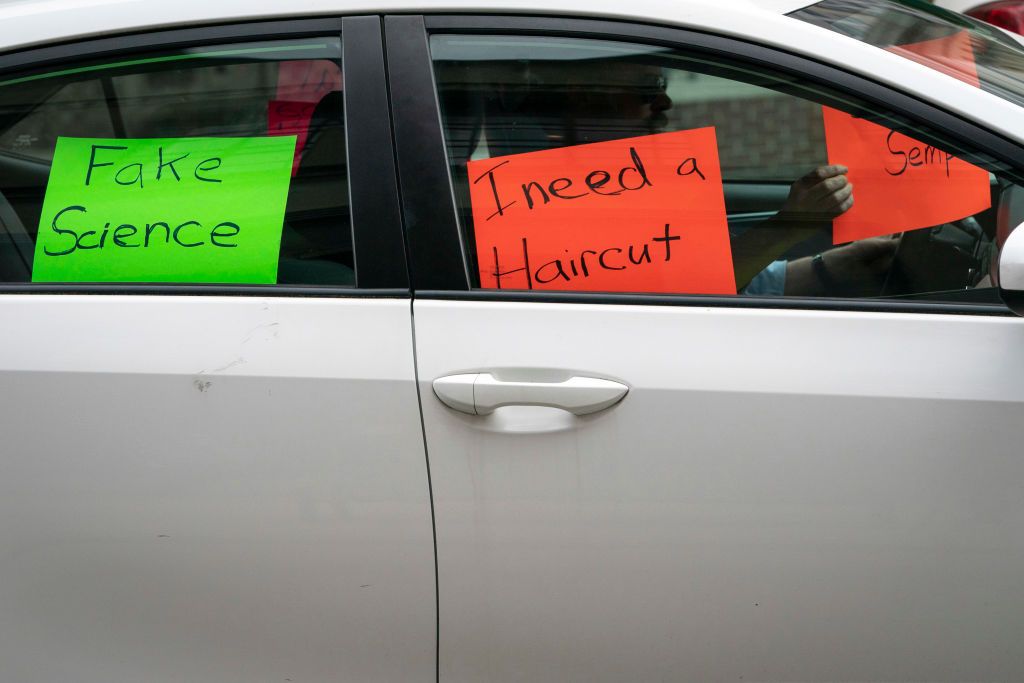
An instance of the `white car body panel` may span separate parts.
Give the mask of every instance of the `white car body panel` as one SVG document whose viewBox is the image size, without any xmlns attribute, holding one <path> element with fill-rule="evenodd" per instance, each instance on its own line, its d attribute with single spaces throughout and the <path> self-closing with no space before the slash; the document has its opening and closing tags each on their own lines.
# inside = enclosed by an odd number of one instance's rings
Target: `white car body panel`
<svg viewBox="0 0 1024 683">
<path fill-rule="evenodd" d="M 989 127 L 1017 141 L 1024 141 L 1024 126 L 1018 106 L 914 62 L 816 26 L 782 15 L 808 3 L 782 1 L 761 3 L 736 0 L 725 3 L 708 0 L 636 0 L 626 5 L 611 1 L 556 0 L 540 5 L 534 0 L 498 0 L 483 7 L 473 0 L 408 0 L 386 4 L 364 0 L 305 0 L 299 5 L 263 0 L 182 0 L 160 4 L 135 0 L 91 0 L 87 2 L 57 1 L 46 2 L 20 2 L 0 7 L 0 25 L 4 27 L 1 49 L 21 48 L 59 40 L 100 36 L 113 33 L 209 23 L 283 17 L 422 12 L 548 14 L 620 19 L 685 27 L 750 40 L 829 62 L 839 67 L 897 87 L 924 100 L 967 117 L 985 121 Z"/>
<path fill-rule="evenodd" d="M 988 4 L 991 0 L 934 0 L 934 5 L 957 12 L 964 12 L 984 4 Z"/>
<path fill-rule="evenodd" d="M 872 680 L 1014 680 L 1024 671 L 1019 635 L 1024 629 L 1024 508 L 1020 505 L 1024 467 L 1016 428 L 1024 403 L 1024 321 L 1014 318 L 904 314 L 533 303 L 417 301 L 415 307 L 418 363 L 435 507 L 439 569 L 441 682 L 481 681 Z M 629 395 L 607 411 L 582 417 L 547 408 L 504 408 L 489 416 L 466 416 L 429 397 L 433 379 L 455 373 L 492 372 L 510 379 L 541 372 L 609 378 L 630 385 Z"/>
<path fill-rule="evenodd" d="M 434 670 L 435 616 L 433 545 L 425 459 L 413 371 L 409 300 L 237 297 L 0 295 L 0 374 L 3 441 L 0 468 L 0 680 L 24 682 L 253 681 L 412 680 Z"/>
</svg>

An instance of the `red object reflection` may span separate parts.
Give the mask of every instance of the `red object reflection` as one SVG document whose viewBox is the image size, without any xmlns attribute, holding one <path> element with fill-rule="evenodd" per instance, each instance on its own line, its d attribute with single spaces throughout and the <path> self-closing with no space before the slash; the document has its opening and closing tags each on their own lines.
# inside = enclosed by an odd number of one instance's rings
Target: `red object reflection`
<svg viewBox="0 0 1024 683">
<path fill-rule="evenodd" d="M 967 11 L 966 14 L 1013 32 L 1024 35 L 1024 2 L 1017 0 L 1004 0 L 999 2 L 989 3 Z"/>
</svg>

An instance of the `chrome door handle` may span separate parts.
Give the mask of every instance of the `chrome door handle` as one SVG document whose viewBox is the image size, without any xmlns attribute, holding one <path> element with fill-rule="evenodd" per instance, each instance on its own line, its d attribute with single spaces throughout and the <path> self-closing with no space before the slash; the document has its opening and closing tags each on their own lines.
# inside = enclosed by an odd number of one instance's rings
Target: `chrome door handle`
<svg viewBox="0 0 1024 683">
<path fill-rule="evenodd" d="M 629 390 L 627 385 L 615 381 L 589 377 L 574 377 L 561 382 L 505 381 L 499 380 L 489 373 L 472 373 L 444 376 L 433 381 L 433 389 L 439 400 L 455 410 L 471 414 L 486 415 L 503 406 L 543 406 L 559 408 L 581 416 L 608 408 L 622 399 Z"/>
</svg>

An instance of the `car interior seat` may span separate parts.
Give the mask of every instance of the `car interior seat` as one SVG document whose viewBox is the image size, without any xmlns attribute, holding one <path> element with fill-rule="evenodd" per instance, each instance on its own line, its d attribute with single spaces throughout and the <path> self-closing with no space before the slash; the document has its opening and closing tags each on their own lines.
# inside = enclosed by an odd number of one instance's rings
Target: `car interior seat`
<svg viewBox="0 0 1024 683">
<path fill-rule="evenodd" d="M 355 285 L 355 275 L 347 176 L 346 147 L 342 91 L 333 91 L 324 96 L 314 110 L 309 123 L 308 134 L 297 172 L 292 180 L 287 202 L 281 246 L 278 275 L 278 283 Z"/>
</svg>

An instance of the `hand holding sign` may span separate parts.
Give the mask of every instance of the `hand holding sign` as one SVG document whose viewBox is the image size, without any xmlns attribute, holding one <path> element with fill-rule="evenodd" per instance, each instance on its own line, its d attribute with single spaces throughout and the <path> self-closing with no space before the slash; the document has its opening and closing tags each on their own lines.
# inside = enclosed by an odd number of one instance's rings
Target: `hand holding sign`
<svg viewBox="0 0 1024 683">
<path fill-rule="evenodd" d="M 844 213 L 853 206 L 853 186 L 847 179 L 848 167 L 840 165 L 829 165 L 816 168 L 793 183 L 786 201 L 778 214 L 779 220 L 790 220 L 803 223 L 828 221 Z"/>
<path fill-rule="evenodd" d="M 784 257 L 795 246 L 815 236 L 819 231 L 830 230 L 834 218 L 850 209 L 854 202 L 853 187 L 846 178 L 847 168 L 840 164 L 817 167 L 796 180 L 790 187 L 787 199 L 777 214 L 759 224 L 756 229 L 747 230 L 732 237 L 732 250 L 737 284 L 749 293 L 780 293 L 775 285 L 764 290 L 766 280 L 754 285 L 752 290 L 747 288 L 761 272 L 774 262 Z M 790 283 L 790 275 L 785 280 L 787 290 Z"/>
<path fill-rule="evenodd" d="M 735 294 L 735 285 L 714 128 L 702 128 L 468 162 L 468 168 L 481 286 L 487 288 Z"/>
</svg>

